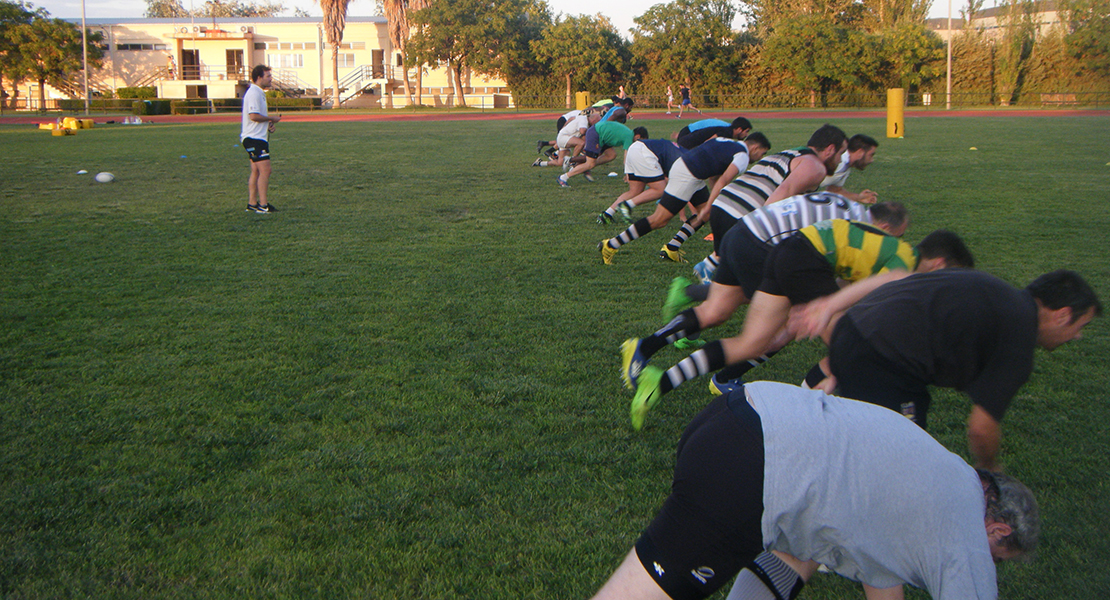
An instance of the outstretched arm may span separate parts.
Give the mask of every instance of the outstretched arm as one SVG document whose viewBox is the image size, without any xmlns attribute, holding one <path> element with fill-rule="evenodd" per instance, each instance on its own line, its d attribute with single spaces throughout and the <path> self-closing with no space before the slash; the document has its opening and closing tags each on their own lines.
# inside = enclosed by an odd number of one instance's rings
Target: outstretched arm
<svg viewBox="0 0 1110 600">
<path fill-rule="evenodd" d="M 1000 471 L 1001 467 L 997 461 L 1001 437 L 1001 424 L 996 420 L 980 406 L 973 405 L 968 421 L 968 437 L 969 449 L 974 459 L 976 467 L 994 472 Z"/>
<path fill-rule="evenodd" d="M 901 269 L 896 269 L 868 277 L 850 285 L 831 295 L 819 298 L 803 306 L 794 308 L 791 312 L 788 328 L 796 337 L 802 339 L 816 337 L 823 334 L 836 315 L 848 309 L 867 295 L 882 285 L 908 276 L 911 272 Z"/>
</svg>

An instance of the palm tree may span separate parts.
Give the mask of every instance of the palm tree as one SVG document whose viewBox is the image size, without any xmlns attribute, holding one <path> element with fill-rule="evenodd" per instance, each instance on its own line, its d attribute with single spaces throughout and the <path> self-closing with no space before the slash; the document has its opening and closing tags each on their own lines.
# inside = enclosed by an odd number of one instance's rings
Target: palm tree
<svg viewBox="0 0 1110 600">
<path fill-rule="evenodd" d="M 346 23 L 348 5 L 351 0 L 317 0 L 323 12 L 324 27 L 328 42 L 332 49 L 333 85 L 333 108 L 339 108 L 340 104 L 339 93 L 338 56 Z"/>
<path fill-rule="evenodd" d="M 404 92 L 409 104 L 414 100 L 407 74 L 408 70 L 406 46 L 411 32 L 411 26 L 408 19 L 410 11 L 417 11 L 427 6 L 430 0 L 383 0 L 383 12 L 388 22 L 390 40 L 394 47 L 398 49 L 402 56 L 402 65 Z M 417 72 L 417 86 L 419 91 L 422 80 L 422 70 L 418 65 Z M 418 90 L 417 96 L 419 99 L 420 94 Z"/>
</svg>

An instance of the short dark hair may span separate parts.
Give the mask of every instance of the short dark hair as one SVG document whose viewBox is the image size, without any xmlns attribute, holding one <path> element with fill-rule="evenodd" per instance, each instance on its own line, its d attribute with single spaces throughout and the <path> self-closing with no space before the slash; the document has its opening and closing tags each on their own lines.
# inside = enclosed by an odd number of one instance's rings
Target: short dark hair
<svg viewBox="0 0 1110 600">
<path fill-rule="evenodd" d="M 873 138 L 864 134 L 856 134 L 851 137 L 848 142 L 848 151 L 853 152 L 861 149 L 876 148 L 879 146 L 878 142 Z"/>
<path fill-rule="evenodd" d="M 627 98 L 620 99 L 619 104 L 625 108 L 625 109 L 630 111 L 632 107 L 635 103 L 634 99 L 630 97 L 625 97 Z"/>
<path fill-rule="evenodd" d="M 254 82 L 263 77 L 265 73 L 271 71 L 272 69 L 265 65 L 260 64 L 252 68 L 251 74 L 251 81 Z"/>
<path fill-rule="evenodd" d="M 639 126 L 632 130 L 634 135 L 639 135 L 641 139 L 649 139 L 649 134 L 647 128 L 643 126 Z"/>
<path fill-rule="evenodd" d="M 733 119 L 731 123 L 731 127 L 733 130 L 738 129 L 751 129 L 752 125 L 750 121 L 744 117 L 740 116 Z"/>
<path fill-rule="evenodd" d="M 744 139 L 749 148 L 750 148 L 752 144 L 762 146 L 770 150 L 771 144 L 766 135 L 761 132 L 752 132 Z"/>
<path fill-rule="evenodd" d="M 825 124 L 813 133 L 806 146 L 820 150 L 825 148 L 831 145 L 839 148 L 847 139 L 845 132 L 836 126 L 829 124 Z"/>
<path fill-rule="evenodd" d="M 1094 291 L 1077 272 L 1062 269 L 1042 275 L 1029 284 L 1025 289 L 1042 305 L 1051 310 L 1056 310 L 1066 307 L 1072 308 L 1072 322 L 1088 312 L 1093 308 L 1095 316 L 1102 316 L 1102 307 Z"/>
<path fill-rule="evenodd" d="M 944 258 L 950 267 L 974 268 L 974 257 L 960 236 L 952 231 L 944 229 L 938 229 L 928 234 L 919 242 L 915 248 L 920 258 Z"/>
<path fill-rule="evenodd" d="M 903 204 L 895 202 L 880 202 L 871 206 L 869 210 L 873 222 L 881 222 L 893 228 L 898 228 L 906 223 L 909 217 L 909 211 Z"/>
</svg>

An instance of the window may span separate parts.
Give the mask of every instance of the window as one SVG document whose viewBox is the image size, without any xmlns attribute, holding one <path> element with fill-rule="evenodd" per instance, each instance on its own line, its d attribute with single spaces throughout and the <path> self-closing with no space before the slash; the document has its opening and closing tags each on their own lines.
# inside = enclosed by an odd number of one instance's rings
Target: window
<svg viewBox="0 0 1110 600">
<path fill-rule="evenodd" d="M 129 44 L 116 44 L 116 51 L 149 51 L 153 50 L 158 51 L 163 51 L 168 50 L 168 45 L 164 44 L 127 43 Z"/>
<path fill-rule="evenodd" d="M 401 53 L 397 53 L 396 56 L 396 65 L 394 66 L 402 67 L 403 65 L 403 57 Z"/>
<path fill-rule="evenodd" d="M 338 59 L 337 63 L 338 67 L 343 68 L 352 68 L 356 66 L 355 61 L 355 55 L 352 53 L 344 53 L 338 55 Z"/>
<path fill-rule="evenodd" d="M 284 50 L 312 50 L 316 49 L 316 42 L 256 42 L 254 45 L 255 49 Z"/>
<path fill-rule="evenodd" d="M 274 68 L 303 68 L 303 54 L 268 54 L 266 59 L 268 65 Z"/>
</svg>

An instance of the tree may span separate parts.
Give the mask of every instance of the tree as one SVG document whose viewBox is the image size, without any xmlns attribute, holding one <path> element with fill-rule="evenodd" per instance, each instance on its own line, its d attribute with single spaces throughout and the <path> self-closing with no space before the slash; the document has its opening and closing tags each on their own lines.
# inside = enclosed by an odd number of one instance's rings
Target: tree
<svg viewBox="0 0 1110 600">
<path fill-rule="evenodd" d="M 16 25 L 12 31 L 12 40 L 18 47 L 24 72 L 38 83 L 40 106 L 45 106 L 45 86 L 47 82 L 61 84 L 68 76 L 82 69 L 82 56 L 81 33 L 76 26 L 60 19 L 36 18 L 32 22 Z M 91 33 L 87 34 L 88 44 L 88 61 L 90 67 L 99 67 L 102 51 L 99 46 L 102 36 L 99 32 Z"/>
<path fill-rule="evenodd" d="M 498 76 L 509 76 L 528 49 L 530 40 L 537 38 L 549 19 L 545 5 L 536 0 L 438 0 L 411 14 L 411 21 L 418 31 L 408 40 L 414 64 L 446 64 L 452 78 L 457 105 L 465 106 L 462 76 L 467 69 Z"/>
<path fill-rule="evenodd" d="M 729 0 L 676 0 L 670 3 L 654 5 L 634 21 L 632 53 L 637 63 L 642 66 L 644 83 L 654 87 L 661 87 L 674 80 L 687 83 L 696 89 L 722 90 L 735 84 L 744 46 L 730 27 L 737 11 Z"/>
<path fill-rule="evenodd" d="M 350 0 L 317 0 L 323 12 L 324 30 L 332 52 L 333 84 L 333 99 L 332 108 L 340 108 L 340 97 L 338 67 L 338 56 L 341 45 L 346 22 L 348 5 Z"/>
<path fill-rule="evenodd" d="M 565 79 L 566 106 L 569 110 L 573 105 L 573 89 L 575 82 L 581 87 L 609 75 L 608 85 L 612 83 L 612 76 L 619 76 L 625 71 L 628 62 L 626 44 L 606 17 L 599 15 L 595 17 L 581 15 L 562 18 L 543 30 L 539 40 L 532 41 L 532 49 L 538 60 L 544 62 L 553 73 Z"/>
<path fill-rule="evenodd" d="M 1004 16 L 999 20 L 1004 29 L 1004 33 L 998 46 L 997 61 L 997 81 L 1000 103 L 1004 106 L 1008 106 L 1020 88 L 1026 66 L 1034 44 L 1035 26 L 1032 21 L 1032 14 L 1036 10 L 1032 0 L 1006 0 Z"/>
<path fill-rule="evenodd" d="M 783 21 L 766 42 L 763 49 L 764 59 L 770 68 L 787 72 L 791 85 L 820 95 L 822 105 L 826 105 L 828 93 L 837 85 L 857 85 L 861 82 L 859 62 L 862 33 L 858 33 L 837 25 L 822 16 L 811 15 L 800 17 L 792 21 Z"/>
<path fill-rule="evenodd" d="M 942 60 L 945 56 L 945 46 L 943 40 L 920 24 L 905 22 L 878 34 L 882 48 L 882 58 L 883 68 L 886 78 L 881 84 L 888 87 L 898 87 L 906 89 L 916 88 L 944 73 Z"/>
<path fill-rule="evenodd" d="M 238 0 L 232 0 L 225 2 L 218 0 L 209 0 L 199 7 L 191 11 L 185 8 L 180 0 L 146 0 L 147 9 L 144 15 L 148 18 L 186 18 L 190 17 L 227 18 L 275 17 L 286 10 L 284 4 L 245 2 Z"/>
<path fill-rule="evenodd" d="M 411 34 L 412 26 L 410 22 L 409 14 L 425 7 L 430 0 L 383 0 L 382 11 L 388 22 L 389 35 L 393 46 L 399 50 L 402 56 L 403 81 L 404 93 L 409 103 L 413 102 L 413 97 L 408 78 L 407 44 Z M 417 87 L 420 86 L 422 74 L 418 65 L 417 74 Z"/>
<path fill-rule="evenodd" d="M 1110 0 L 1065 0 L 1061 5 L 1067 32 L 1064 39 L 1065 44 L 1072 56 L 1082 61 L 1088 68 L 1103 74 L 1110 74 Z"/>
<path fill-rule="evenodd" d="M 15 27 L 29 24 L 36 16 L 45 18 L 46 12 L 40 8 L 36 13 L 31 10 L 32 5 L 19 1 L 13 2 L 6 0 L 0 0 L 0 96 L 6 95 L 3 90 L 3 82 L 5 78 L 12 82 L 13 98 L 18 96 L 18 90 L 17 83 L 24 78 L 27 74 L 21 53 L 18 45 L 13 38 Z"/>
</svg>

